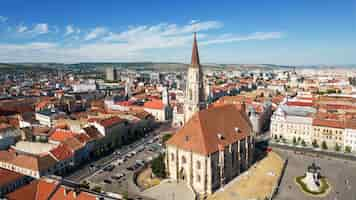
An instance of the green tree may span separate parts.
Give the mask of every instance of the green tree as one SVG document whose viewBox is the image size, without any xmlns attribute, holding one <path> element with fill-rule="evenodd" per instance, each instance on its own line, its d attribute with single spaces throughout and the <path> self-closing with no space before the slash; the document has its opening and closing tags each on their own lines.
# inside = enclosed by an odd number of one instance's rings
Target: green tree
<svg viewBox="0 0 356 200">
<path fill-rule="evenodd" d="M 102 188 L 100 186 L 96 186 L 91 190 L 98 193 L 101 193 Z"/>
<path fill-rule="evenodd" d="M 162 139 L 162 143 L 165 144 L 172 136 L 172 134 L 167 134 L 163 136 Z"/>
<path fill-rule="evenodd" d="M 322 144 L 322 149 L 324 149 L 324 150 L 328 149 L 328 147 L 325 141 L 323 141 Z"/>
<path fill-rule="evenodd" d="M 166 174 L 165 173 L 165 169 L 164 154 L 160 154 L 158 157 L 152 160 L 152 164 L 151 166 L 153 174 L 157 175 L 156 176 L 161 178 L 165 178 Z"/>
<path fill-rule="evenodd" d="M 319 146 L 316 139 L 314 139 L 312 143 L 312 145 L 314 148 L 318 148 Z"/>
<path fill-rule="evenodd" d="M 301 144 L 304 148 L 306 146 L 306 142 L 303 140 L 302 139 Z"/>
<path fill-rule="evenodd" d="M 90 189 L 90 183 L 85 180 L 80 184 L 80 187 L 86 189 Z"/>
<path fill-rule="evenodd" d="M 347 153 L 351 153 L 351 147 L 349 146 L 345 146 L 345 152 Z"/>
<path fill-rule="evenodd" d="M 339 144 L 337 142 L 335 145 L 335 151 L 338 151 L 336 152 L 340 151 L 341 148 Z"/>
<path fill-rule="evenodd" d="M 295 137 L 293 137 L 293 145 L 296 145 L 297 143 L 297 141 Z"/>
</svg>

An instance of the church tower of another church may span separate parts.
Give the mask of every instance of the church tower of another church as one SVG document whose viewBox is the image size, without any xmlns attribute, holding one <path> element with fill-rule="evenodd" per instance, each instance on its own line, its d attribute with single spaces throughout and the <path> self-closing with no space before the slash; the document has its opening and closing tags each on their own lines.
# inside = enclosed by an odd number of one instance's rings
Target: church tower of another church
<svg viewBox="0 0 356 200">
<path fill-rule="evenodd" d="M 203 75 L 201 67 L 199 58 L 198 47 L 196 37 L 196 33 L 194 33 L 194 39 L 192 52 L 191 63 L 188 69 L 186 85 L 185 97 L 184 106 L 184 121 L 187 122 L 193 115 L 195 113 L 205 108 L 206 106 L 204 91 Z"/>
</svg>

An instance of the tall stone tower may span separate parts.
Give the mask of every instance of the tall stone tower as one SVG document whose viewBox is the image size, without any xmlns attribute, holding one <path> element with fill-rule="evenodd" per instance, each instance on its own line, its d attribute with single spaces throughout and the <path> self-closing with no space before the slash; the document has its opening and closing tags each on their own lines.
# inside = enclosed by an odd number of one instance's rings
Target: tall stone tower
<svg viewBox="0 0 356 200">
<path fill-rule="evenodd" d="M 168 88 L 166 87 L 164 87 L 162 91 L 162 99 L 163 103 L 165 106 L 169 106 L 169 97 Z"/>
<path fill-rule="evenodd" d="M 196 33 L 194 33 L 194 38 L 193 47 L 192 51 L 191 64 L 188 69 L 185 95 L 184 108 L 184 121 L 186 122 L 191 118 L 193 114 L 206 107 L 204 91 L 203 79 L 203 75 L 201 67 L 199 58 L 198 47 L 196 37 Z"/>
<path fill-rule="evenodd" d="M 131 90 L 132 82 L 130 77 L 129 76 L 126 80 L 125 85 L 125 96 L 128 101 L 130 99 L 132 94 L 131 95 Z"/>
</svg>

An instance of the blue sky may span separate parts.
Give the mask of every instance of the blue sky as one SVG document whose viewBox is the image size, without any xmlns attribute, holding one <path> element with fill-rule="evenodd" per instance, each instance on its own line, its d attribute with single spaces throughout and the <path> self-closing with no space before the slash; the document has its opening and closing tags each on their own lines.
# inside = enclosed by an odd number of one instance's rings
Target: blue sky
<svg viewBox="0 0 356 200">
<path fill-rule="evenodd" d="M 179 0 L 174 1 L 148 0 L 63 0 L 59 1 L 37 0 L 0 0 L 0 62 L 63 62 L 67 63 L 82 62 L 120 62 L 129 61 L 189 62 L 191 50 L 192 32 L 197 31 L 202 63 L 268 63 L 294 65 L 313 64 L 356 64 L 356 0 L 300 0 L 296 1 L 274 0 L 247 1 Z"/>
</svg>

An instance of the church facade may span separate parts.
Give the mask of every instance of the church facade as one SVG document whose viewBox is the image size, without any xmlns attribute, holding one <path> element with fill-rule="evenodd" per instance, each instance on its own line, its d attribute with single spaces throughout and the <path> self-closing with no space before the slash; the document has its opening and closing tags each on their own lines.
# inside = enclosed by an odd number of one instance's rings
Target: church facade
<svg viewBox="0 0 356 200">
<path fill-rule="evenodd" d="M 217 189 L 223 186 L 250 166 L 253 160 L 254 146 L 254 138 L 252 126 L 245 112 L 233 105 L 225 105 L 213 107 L 206 109 L 205 108 L 203 80 L 199 60 L 196 37 L 194 36 L 192 63 L 188 70 L 187 90 L 186 99 L 184 106 L 184 114 L 185 122 L 182 128 L 167 141 L 166 146 L 166 168 L 168 177 L 179 182 L 184 182 L 192 188 L 198 195 L 205 196 L 212 193 Z"/>
</svg>

